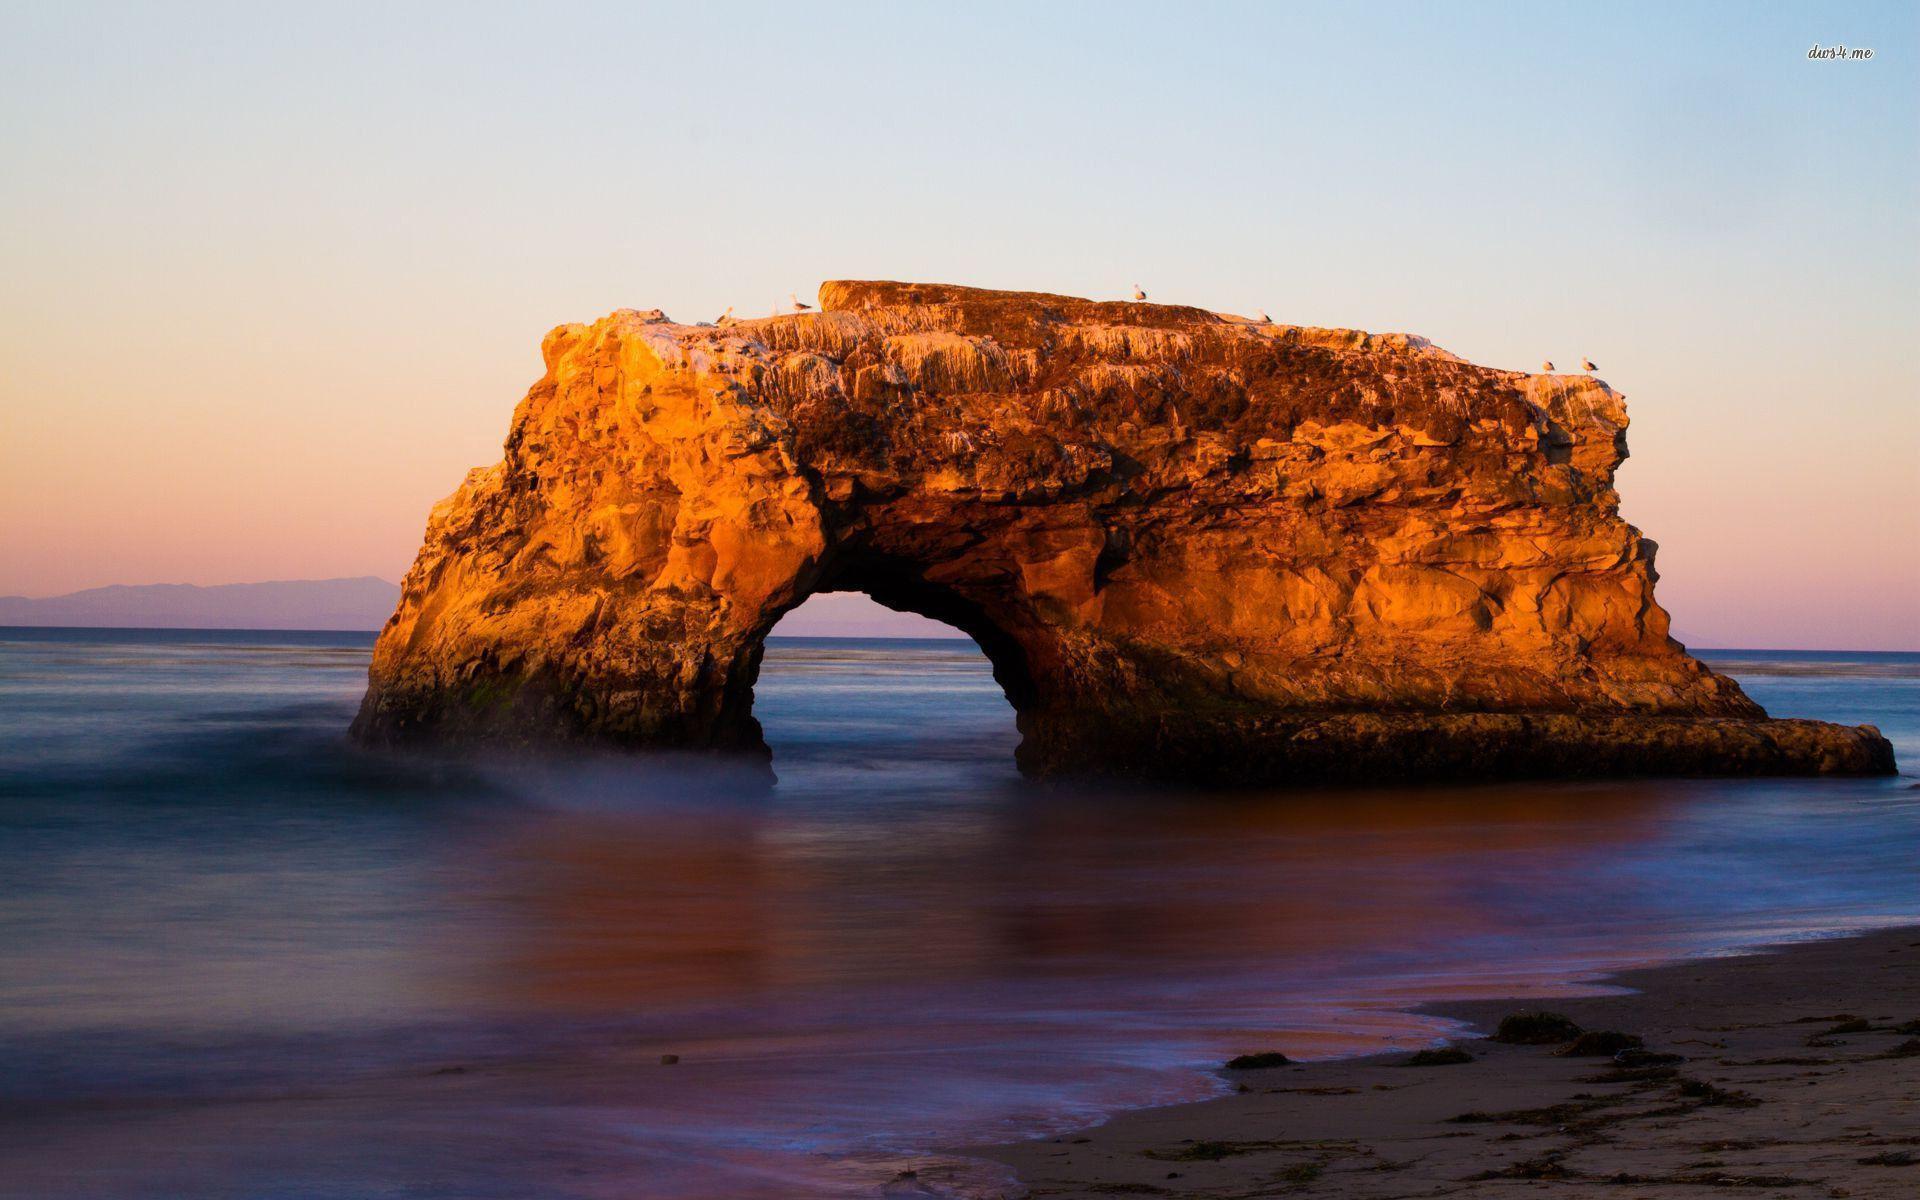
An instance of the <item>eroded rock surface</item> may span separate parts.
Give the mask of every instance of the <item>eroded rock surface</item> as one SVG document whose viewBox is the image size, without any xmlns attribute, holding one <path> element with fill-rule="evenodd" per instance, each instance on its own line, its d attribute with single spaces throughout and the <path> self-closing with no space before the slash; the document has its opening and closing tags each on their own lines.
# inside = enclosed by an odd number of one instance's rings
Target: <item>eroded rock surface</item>
<svg viewBox="0 0 1920 1200">
<path fill-rule="evenodd" d="M 547 371 L 516 410 L 502 463 L 476 471 L 434 511 L 398 610 L 381 634 L 356 734 L 369 742 L 575 742 L 765 753 L 751 698 L 764 638 L 783 613 L 818 591 L 855 590 L 960 627 L 981 643 L 1019 714 L 1024 769 L 1155 773 L 1238 781 L 1647 772 L 1874 772 L 1892 769 L 1891 748 L 1874 730 L 1770 719 L 1732 683 L 1684 653 L 1653 597 L 1653 545 L 1619 517 L 1613 474 L 1626 454 L 1624 398 L 1596 379 L 1491 371 L 1411 337 L 1265 324 L 1191 308 L 881 281 L 825 285 L 820 312 L 694 327 L 635 310 L 553 330 L 543 344 Z"/>
</svg>

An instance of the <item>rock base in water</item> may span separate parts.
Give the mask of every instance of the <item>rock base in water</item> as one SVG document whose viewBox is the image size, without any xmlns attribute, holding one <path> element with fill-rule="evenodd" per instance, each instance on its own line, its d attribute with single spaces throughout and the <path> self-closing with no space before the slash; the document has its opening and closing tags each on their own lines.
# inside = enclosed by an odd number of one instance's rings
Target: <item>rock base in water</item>
<svg viewBox="0 0 1920 1200">
<path fill-rule="evenodd" d="M 1225 785 L 1421 782 L 1637 776 L 1881 775 L 1896 770 L 1892 746 L 1873 726 L 1843 726 L 1808 720 L 1519 714 L 1291 714 L 1275 716 L 1201 718 L 1172 716 L 1091 742 L 1080 728 L 1055 738 L 1029 733 L 1018 754 L 1029 775 L 1116 775 Z"/>
</svg>

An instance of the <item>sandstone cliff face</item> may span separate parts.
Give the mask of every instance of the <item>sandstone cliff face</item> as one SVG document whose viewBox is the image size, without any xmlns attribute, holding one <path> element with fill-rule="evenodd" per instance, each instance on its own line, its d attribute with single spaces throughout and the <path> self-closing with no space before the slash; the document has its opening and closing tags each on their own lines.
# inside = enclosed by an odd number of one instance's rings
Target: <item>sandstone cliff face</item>
<svg viewBox="0 0 1920 1200">
<path fill-rule="evenodd" d="M 1775 720 L 1675 644 L 1654 595 L 1653 545 L 1618 517 L 1614 473 L 1626 453 L 1624 398 L 1596 379 L 1490 371 L 1410 337 L 1271 325 L 1189 308 L 927 285 L 842 281 L 821 289 L 822 312 L 697 327 L 631 309 L 547 335 L 545 373 L 516 411 L 502 463 L 473 473 L 434 513 L 398 610 L 381 635 L 357 733 L 369 741 L 571 742 L 764 752 L 750 706 L 764 638 L 782 614 L 818 590 L 856 590 L 961 627 L 982 645 L 1020 715 L 1028 770 L 1160 770 L 1244 780 L 1624 771 L 1871 771 L 1891 768 L 1888 745 L 1871 731 Z"/>
</svg>

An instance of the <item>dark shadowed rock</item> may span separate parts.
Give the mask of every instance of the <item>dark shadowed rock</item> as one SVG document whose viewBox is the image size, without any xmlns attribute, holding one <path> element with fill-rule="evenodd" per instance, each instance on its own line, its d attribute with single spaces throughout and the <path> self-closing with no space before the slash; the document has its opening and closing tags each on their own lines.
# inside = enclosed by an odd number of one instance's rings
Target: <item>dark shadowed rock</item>
<svg viewBox="0 0 1920 1200">
<path fill-rule="evenodd" d="M 1225 1063 L 1225 1068 L 1231 1070 L 1244 1070 L 1267 1069 L 1291 1065 L 1293 1061 L 1283 1053 L 1274 1051 L 1239 1055 Z"/>
<path fill-rule="evenodd" d="M 1545 1011 L 1525 1011 L 1504 1017 L 1490 1040 L 1511 1044 L 1538 1045 L 1570 1042 L 1584 1032 L 1580 1026 L 1562 1014 Z"/>
<path fill-rule="evenodd" d="M 1624 1051 L 1638 1050 L 1644 1046 L 1644 1040 L 1636 1035 L 1609 1030 L 1581 1032 L 1573 1041 L 1555 1052 L 1562 1057 L 1613 1057 Z"/>
</svg>

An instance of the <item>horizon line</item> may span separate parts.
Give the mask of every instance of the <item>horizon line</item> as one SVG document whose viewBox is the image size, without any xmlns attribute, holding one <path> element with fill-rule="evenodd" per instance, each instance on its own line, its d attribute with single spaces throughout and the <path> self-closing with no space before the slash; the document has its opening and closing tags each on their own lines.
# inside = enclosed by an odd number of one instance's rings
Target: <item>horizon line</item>
<svg viewBox="0 0 1920 1200">
<path fill-rule="evenodd" d="M 377 637 L 381 628 L 349 627 L 318 628 L 308 627 L 88 625 L 0 625 L 0 633 L 31 631 L 94 632 L 251 633 L 266 634 L 361 634 Z M 1870 649 L 1824 646 L 1709 646 L 1688 644 L 1688 653 L 1815 653 L 1861 655 L 1920 654 L 1920 649 Z M 951 635 L 906 636 L 880 633 L 861 635 L 835 634 L 767 634 L 768 639 L 831 641 L 966 641 L 978 644 L 972 636 L 956 629 Z"/>
</svg>

